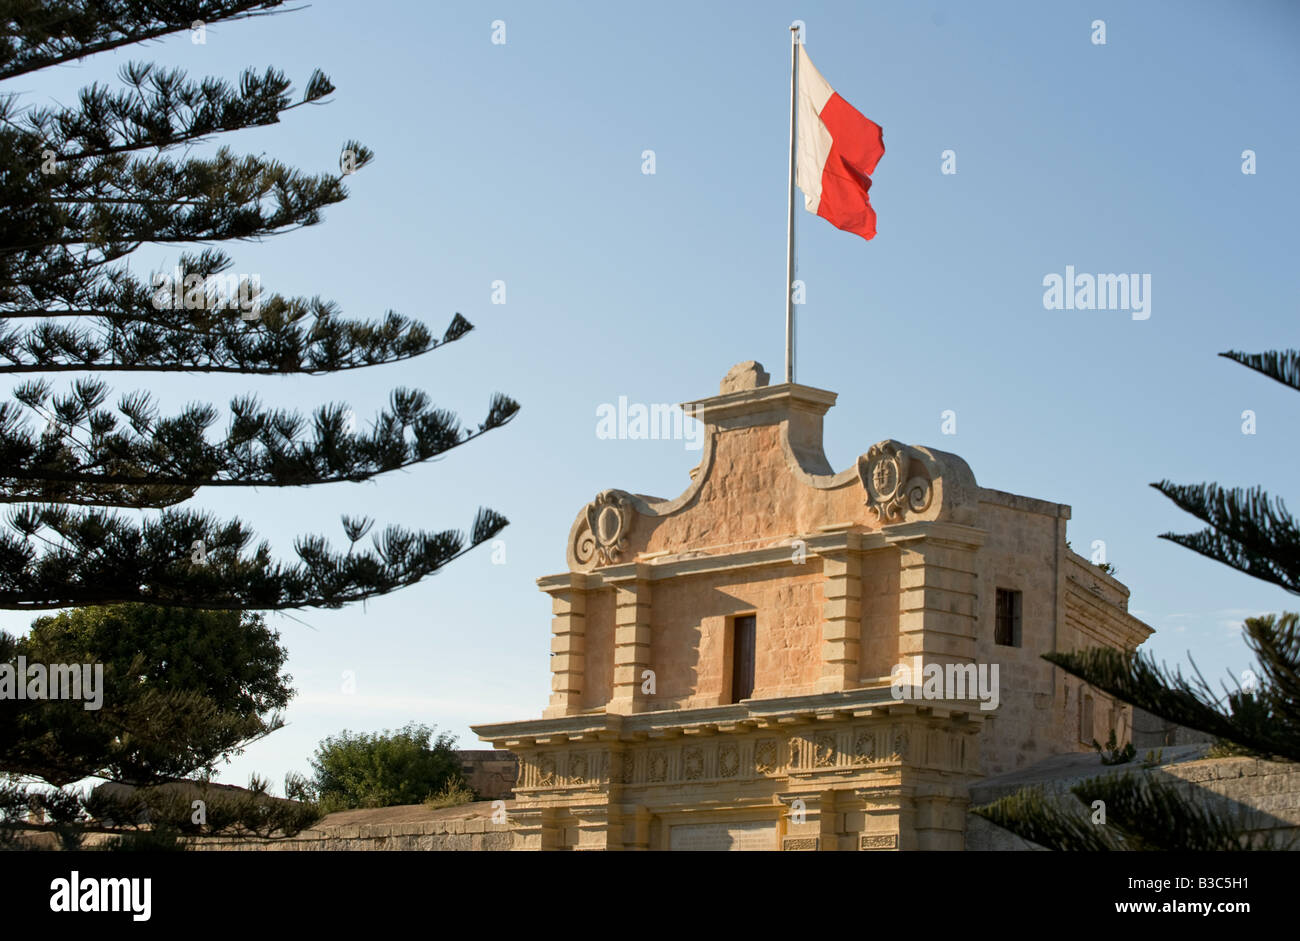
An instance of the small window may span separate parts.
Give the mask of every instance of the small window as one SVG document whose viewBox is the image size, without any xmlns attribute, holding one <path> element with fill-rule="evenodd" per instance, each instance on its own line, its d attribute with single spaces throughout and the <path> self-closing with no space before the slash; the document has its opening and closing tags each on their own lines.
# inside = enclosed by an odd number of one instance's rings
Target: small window
<svg viewBox="0 0 1300 941">
<path fill-rule="evenodd" d="M 1020 591 L 998 588 L 996 593 L 995 644 L 1007 646 L 1021 646 L 1021 617 L 1022 595 Z"/>
<path fill-rule="evenodd" d="M 737 703 L 752 696 L 754 688 L 756 643 L 756 616 L 752 615 L 736 616 L 733 621 L 732 697 L 730 702 Z"/>
</svg>

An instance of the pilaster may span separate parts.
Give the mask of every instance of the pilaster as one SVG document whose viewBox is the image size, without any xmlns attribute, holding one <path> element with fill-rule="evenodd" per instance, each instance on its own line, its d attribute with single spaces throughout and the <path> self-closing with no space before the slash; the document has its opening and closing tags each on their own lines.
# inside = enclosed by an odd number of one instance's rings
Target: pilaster
<svg viewBox="0 0 1300 941">
<path fill-rule="evenodd" d="M 585 687 L 586 593 L 583 589 L 583 577 L 579 575 L 540 580 L 539 584 L 552 598 L 552 629 L 551 654 L 552 692 L 549 705 L 542 713 L 545 718 L 573 715 L 581 711 Z"/>
<path fill-rule="evenodd" d="M 646 710 L 647 695 L 642 692 L 644 671 L 650 668 L 651 644 L 651 582 L 639 572 L 631 577 L 618 580 L 615 585 L 615 620 L 613 694 L 607 708 L 610 713 L 631 714 Z"/>
</svg>

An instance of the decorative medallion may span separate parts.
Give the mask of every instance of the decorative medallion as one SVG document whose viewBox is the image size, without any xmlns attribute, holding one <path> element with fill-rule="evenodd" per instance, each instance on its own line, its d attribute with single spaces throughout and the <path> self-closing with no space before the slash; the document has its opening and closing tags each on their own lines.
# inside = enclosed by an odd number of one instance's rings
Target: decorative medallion
<svg viewBox="0 0 1300 941">
<path fill-rule="evenodd" d="M 579 532 L 574 545 L 574 554 L 580 564 L 608 565 L 617 562 L 625 548 L 635 511 L 632 505 L 631 495 L 621 490 L 604 490 L 584 509 L 586 527 Z"/>
<path fill-rule="evenodd" d="M 733 777 L 739 772 L 740 759 L 738 746 L 732 743 L 723 744 L 719 751 L 719 775 L 726 778 Z"/>
<path fill-rule="evenodd" d="M 690 780 L 695 780 L 703 777 L 704 767 L 704 757 L 702 748 L 695 746 L 684 748 L 682 753 L 683 769 L 683 778 Z"/>
<path fill-rule="evenodd" d="M 757 742 L 755 749 L 755 768 L 758 773 L 768 774 L 773 773 L 777 770 L 777 741 L 773 739 L 766 739 Z"/>
<path fill-rule="evenodd" d="M 834 737 L 829 734 L 818 734 L 815 741 L 815 767 L 833 767 L 835 762 Z"/>
<path fill-rule="evenodd" d="M 622 752 L 620 764 L 621 768 L 621 781 L 624 783 L 632 783 L 634 776 L 634 757 L 633 753 L 629 751 Z"/>
<path fill-rule="evenodd" d="M 925 476 L 912 474 L 913 460 L 910 448 L 896 441 L 888 440 L 871 447 L 866 454 L 858 458 L 858 471 L 861 482 L 867 494 L 867 503 L 882 523 L 900 522 L 908 511 L 918 513 L 928 509 L 932 498 L 932 484 Z"/>
<path fill-rule="evenodd" d="M 539 786 L 551 786 L 555 784 L 555 760 L 553 755 L 542 755 L 538 760 L 537 764 L 538 774 L 538 782 Z"/>
<path fill-rule="evenodd" d="M 873 732 L 866 730 L 859 730 L 856 735 L 854 745 L 854 759 L 861 764 L 875 761 L 875 736 Z"/>
<path fill-rule="evenodd" d="M 893 752 L 896 757 L 900 759 L 906 757 L 909 742 L 908 733 L 904 730 L 900 730 L 895 733 L 893 743 Z"/>
<path fill-rule="evenodd" d="M 649 759 L 648 780 L 652 782 L 661 782 L 666 781 L 668 765 L 668 757 L 665 750 L 660 749 L 651 752 Z"/>
<path fill-rule="evenodd" d="M 572 784 L 583 784 L 587 776 L 587 768 L 588 762 L 586 753 L 580 752 L 576 752 L 570 755 L 569 762 L 569 776 Z"/>
</svg>

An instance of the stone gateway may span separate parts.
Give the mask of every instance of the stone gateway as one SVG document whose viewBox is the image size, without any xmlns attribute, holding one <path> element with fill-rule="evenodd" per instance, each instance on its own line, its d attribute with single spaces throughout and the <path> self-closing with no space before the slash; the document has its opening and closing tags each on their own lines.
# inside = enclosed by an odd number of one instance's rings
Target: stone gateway
<svg viewBox="0 0 1300 941">
<path fill-rule="evenodd" d="M 552 696 L 541 718 L 474 726 L 479 738 L 520 757 L 511 821 L 515 849 L 879 851 L 963 848 L 970 784 L 1061 753 L 1086 750 L 1114 730 L 1121 743 L 1130 736 L 1131 711 L 1041 660 L 1041 653 L 1092 646 L 1134 649 L 1153 632 L 1127 611 L 1128 589 L 1066 545 L 1067 506 L 981 487 L 962 458 L 933 448 L 888 440 L 869 443 L 852 468 L 835 473 L 822 453 L 822 420 L 836 394 L 794 383 L 771 386 L 760 365 L 746 362 L 729 372 L 718 395 L 683 406 L 704 424 L 702 457 L 682 495 L 670 500 L 606 489 L 578 512 L 567 542 L 567 571 L 538 580 L 552 600 Z M 899 684 L 900 670 L 986 678 L 999 686 Z"/>
</svg>

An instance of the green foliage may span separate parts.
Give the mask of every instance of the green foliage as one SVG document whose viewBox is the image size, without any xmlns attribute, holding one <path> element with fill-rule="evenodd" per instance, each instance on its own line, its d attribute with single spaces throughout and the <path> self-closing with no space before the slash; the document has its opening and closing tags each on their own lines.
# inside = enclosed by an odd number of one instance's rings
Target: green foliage
<svg viewBox="0 0 1300 941">
<path fill-rule="evenodd" d="M 1132 761 L 1136 754 L 1136 749 L 1131 742 L 1126 743 L 1122 749 L 1118 745 L 1116 731 L 1112 728 L 1109 733 L 1108 741 L 1104 747 L 1094 739 L 1092 746 L 1101 756 L 1102 765 L 1117 765 Z"/>
<path fill-rule="evenodd" d="M 449 781 L 440 791 L 427 797 L 424 801 L 425 806 L 431 809 L 441 809 L 466 804 L 474 801 L 478 798 L 473 789 L 457 781 Z"/>
<path fill-rule="evenodd" d="M 1223 703 L 1198 671 L 1193 680 L 1157 665 L 1153 657 L 1135 652 L 1104 648 L 1045 654 L 1044 658 L 1101 690 L 1164 719 L 1211 734 L 1265 757 L 1271 756 L 1293 761 L 1300 760 L 1300 699 L 1294 690 L 1300 669 L 1300 638 L 1296 614 L 1285 614 L 1279 619 L 1272 615 L 1246 619 L 1245 630 L 1250 646 L 1256 651 L 1264 680 L 1256 690 L 1229 690 Z"/>
<path fill-rule="evenodd" d="M 449 788 L 464 785 L 460 761 L 454 748 L 455 739 L 446 733 L 434 734 L 434 727 L 411 723 L 400 729 L 374 733 L 353 733 L 346 730 L 321 742 L 311 762 L 315 777 L 308 783 L 299 778 L 299 794 L 313 796 L 325 811 L 358 808 L 372 808 L 419 803 Z"/>
<path fill-rule="evenodd" d="M 292 836 L 318 820 L 322 814 L 315 805 L 270 796 L 255 775 L 247 789 L 232 789 L 200 782 L 183 781 L 116 792 L 101 788 L 84 800 L 86 812 L 101 821 L 111 821 L 116 829 L 157 829 L 172 830 L 185 837 L 208 835 L 269 838 L 275 836 Z M 197 819 L 196 801 L 202 801 L 202 815 Z"/>
<path fill-rule="evenodd" d="M 1146 774 L 1129 774 L 1088 779 L 1069 789 L 1079 803 L 1056 801 L 1039 788 L 1027 788 L 982 807 L 972 808 L 972 812 L 1047 849 L 1063 851 L 1128 850 L 1133 851 L 1191 851 L 1208 852 L 1291 849 L 1296 840 L 1274 834 L 1252 834 L 1248 809 L 1228 813 L 1188 798 L 1184 787 Z"/>
<path fill-rule="evenodd" d="M 114 835 L 107 840 L 103 848 L 109 852 L 144 852 L 148 853 L 167 852 L 184 852 L 187 847 L 179 830 L 173 827 L 160 826 L 156 828 L 135 831 Z"/>
<path fill-rule="evenodd" d="M 145 659 L 134 675 L 164 691 L 202 690 L 220 709 L 263 714 L 285 709 L 294 693 L 291 676 L 282 673 L 289 652 L 281 645 L 279 632 L 267 627 L 265 616 L 259 613 L 162 608 L 137 604 L 112 606 L 75 609 L 36 619 L 28 636 L 18 646 L 29 658 L 52 662 L 99 662 L 125 665 L 141 655 Z"/>
<path fill-rule="evenodd" d="M 1094 851 L 1116 849 L 1111 832 L 1092 823 L 1082 809 L 1073 805 L 1062 807 L 1052 801 L 1040 788 L 1026 788 L 986 805 L 971 808 L 971 812 L 1025 839 L 1050 849 L 1063 850 Z"/>
<path fill-rule="evenodd" d="M 279 713 L 292 697 L 291 677 L 281 672 L 288 654 L 261 614 L 157 608 L 141 604 L 69 611 L 36 620 L 29 636 L 17 640 L 0 632 L 0 661 L 12 662 L 21 654 L 30 662 L 103 664 L 102 704 L 98 710 L 87 710 L 81 700 L 6 700 L 0 706 L 0 771 L 35 776 L 59 787 L 90 776 L 141 784 L 212 771 L 218 761 L 283 725 Z"/>
<path fill-rule="evenodd" d="M 1243 632 L 1262 674 L 1259 686 L 1226 688 L 1220 698 L 1195 668 L 1195 680 L 1166 669 L 1144 654 L 1105 648 L 1045 654 L 1044 658 L 1095 687 L 1159 717 L 1216 736 L 1213 758 L 1244 754 L 1300 762 L 1300 615 L 1289 612 L 1245 619 Z M 1143 776 L 1089 781 L 1073 790 L 1081 801 L 1104 800 L 1113 829 L 1100 836 L 1080 829 L 1077 817 L 1039 796 L 1020 794 L 975 811 L 1003 827 L 1056 849 L 1128 849 L 1225 850 L 1278 847 L 1279 838 L 1249 838 L 1247 819 L 1224 820 L 1174 787 Z M 1209 525 L 1190 536 L 1165 533 L 1162 537 L 1257 578 L 1300 595 L 1300 527 L 1280 499 L 1271 498 L 1262 488 L 1228 489 L 1212 483 L 1178 485 L 1166 480 L 1152 485 L 1181 508 Z M 1300 350 L 1254 354 L 1231 352 L 1220 354 L 1300 391 Z M 1156 764 L 1160 756 L 1149 753 L 1145 765 Z M 1115 755 L 1113 730 L 1110 754 Z"/>
<path fill-rule="evenodd" d="M 248 789 L 223 787 L 202 781 L 174 781 L 140 788 L 104 785 L 91 789 L 40 789 L 12 783 L 0 783 L 0 849 L 24 848 L 24 840 L 41 833 L 53 833 L 61 849 L 153 850 L 185 848 L 185 840 L 202 836 L 260 838 L 291 837 L 318 820 L 322 814 L 317 806 L 269 796 L 263 783 L 254 777 Z M 87 841 L 90 834 L 108 834 L 110 838 L 96 845 Z M 35 822 L 30 813 L 44 814 L 45 822 Z"/>
<path fill-rule="evenodd" d="M 1164 533 L 1161 537 L 1252 576 L 1279 586 L 1292 593 L 1300 594 L 1300 527 L 1290 515 L 1281 499 L 1272 497 L 1260 487 L 1228 489 L 1215 484 L 1179 485 L 1163 481 L 1151 485 L 1187 512 L 1209 524 L 1208 528 L 1192 534 Z"/>
<path fill-rule="evenodd" d="M 133 274 L 126 259 L 144 243 L 174 245 L 252 241 L 321 222 L 324 210 L 348 197 L 343 178 L 373 162 L 374 154 L 357 140 L 342 143 L 337 172 L 306 173 L 261 154 L 240 155 L 227 147 L 193 149 L 219 134 L 278 123 L 293 110 L 325 101 L 335 88 L 323 72 L 313 71 L 298 94 L 280 70 L 247 68 L 234 80 L 189 77 L 182 71 L 133 61 L 121 67 L 117 84 L 93 84 L 69 104 L 24 106 L 18 94 L 0 97 L 0 373 L 187 372 L 257 375 L 322 375 L 408 360 L 465 337 L 473 326 L 457 312 L 438 339 L 427 325 L 390 310 L 377 319 L 347 319 L 332 301 L 263 292 L 260 275 L 233 274 L 231 258 L 216 247 L 180 253 L 177 265 L 146 281 Z M 85 378 L 58 395 L 48 380 L 26 382 L 0 408 L 0 503 L 18 504 L 0 535 L 0 609 L 37 610 L 125 602 L 227 610 L 336 607 L 413 585 L 500 531 L 507 521 L 491 510 L 479 510 L 470 533 L 385 528 L 370 551 L 353 545 L 335 552 L 319 534 L 296 539 L 297 564 L 277 562 L 241 521 L 169 509 L 140 523 L 103 508 L 165 509 L 192 499 L 202 487 L 281 487 L 364 480 L 433 459 L 511 421 L 520 406 L 504 395 L 493 395 L 485 419 L 470 430 L 419 390 L 397 389 L 367 430 L 352 430 L 344 403 L 323 404 L 311 416 L 262 406 L 253 394 L 233 400 L 226 429 L 217 433 L 218 409 L 199 403 L 164 418 L 144 391 L 130 392 L 110 408 L 111 389 L 99 378 Z M 280 0 L 9 0 L 0 29 L 0 81 L 170 34 L 276 12 Z"/>
</svg>

